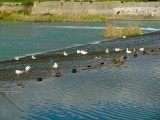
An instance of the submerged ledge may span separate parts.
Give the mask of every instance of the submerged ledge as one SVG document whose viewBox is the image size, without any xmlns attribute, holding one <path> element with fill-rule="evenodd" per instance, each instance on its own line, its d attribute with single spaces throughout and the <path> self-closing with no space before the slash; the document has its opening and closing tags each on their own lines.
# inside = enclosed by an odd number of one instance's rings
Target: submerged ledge
<svg viewBox="0 0 160 120">
<path fill-rule="evenodd" d="M 43 78 L 43 79 L 51 77 L 60 77 L 66 74 L 73 73 L 77 73 L 81 71 L 87 70 L 98 69 L 102 67 L 107 67 L 110 69 L 114 67 L 119 67 L 129 60 L 130 61 L 135 61 L 136 57 L 142 56 L 140 57 L 142 57 L 145 55 L 152 55 L 150 56 L 160 55 L 160 48 L 145 48 L 145 51 L 137 53 L 132 53 L 126 56 L 124 55 L 127 55 L 123 53 L 126 51 L 116 52 L 112 53 L 115 54 L 122 54 L 122 56 L 120 58 L 108 60 L 98 60 L 99 64 L 93 62 L 93 63 L 82 65 L 84 66 L 78 65 L 73 68 L 74 67 L 70 67 L 62 66 L 59 68 L 55 70 L 51 69 L 49 65 L 47 68 L 47 66 L 42 69 L 43 68 L 37 68 L 38 63 L 40 64 L 43 63 L 41 62 L 46 63 L 45 60 L 50 58 L 50 56 L 44 59 L 39 56 L 36 56 L 39 58 L 36 60 L 32 61 L 32 63 L 28 61 L 26 57 L 17 62 L 14 60 L 12 60 L 1 62 L 0 63 L 6 66 L 6 68 L 1 68 L 0 76 L 0 80 L 14 80 L 18 79 L 18 81 L 21 80 L 23 81 L 29 79 L 34 79 Z M 22 73 L 22 75 L 18 76 L 15 73 L 15 67 L 14 69 L 13 67 L 18 65 L 19 66 L 23 67 L 26 63 L 26 59 L 31 65 L 33 62 L 39 62 L 33 66 L 33 64 L 32 67 L 31 71 L 30 71 L 26 73 Z M 8 69 L 8 67 L 12 67 L 12 68 L 12 69 Z M 82 55 L 81 57 L 83 57 Z M 71 57 L 70 59 L 72 59 Z M 13 66 L 10 66 L 11 65 Z M 74 72 L 73 70 L 74 69 Z"/>
</svg>

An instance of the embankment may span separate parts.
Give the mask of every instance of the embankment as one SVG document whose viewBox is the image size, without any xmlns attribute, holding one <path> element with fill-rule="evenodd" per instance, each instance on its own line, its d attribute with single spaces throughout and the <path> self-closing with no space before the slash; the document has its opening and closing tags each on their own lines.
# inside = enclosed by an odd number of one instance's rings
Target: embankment
<svg viewBox="0 0 160 120">
<path fill-rule="evenodd" d="M 116 2 L 51 2 L 53 1 L 42 2 L 36 1 L 33 6 L 28 9 L 29 10 L 31 11 L 31 14 L 53 14 L 51 15 L 58 14 L 64 14 L 79 13 L 83 12 L 92 15 L 97 15 L 104 16 L 108 19 L 115 19 L 134 20 L 160 20 L 160 2 L 133 2 L 121 3 L 120 1 Z M 20 5 L 6 5 L 2 3 L 0 5 L 0 11 L 6 10 L 7 11 L 17 10 L 20 9 L 24 9 L 24 7 Z"/>
</svg>

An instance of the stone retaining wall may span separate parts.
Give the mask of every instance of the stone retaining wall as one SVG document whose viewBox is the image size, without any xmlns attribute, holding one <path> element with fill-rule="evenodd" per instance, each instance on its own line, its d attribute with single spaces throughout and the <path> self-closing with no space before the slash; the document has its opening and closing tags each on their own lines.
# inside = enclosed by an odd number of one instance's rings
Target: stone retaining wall
<svg viewBox="0 0 160 120">
<path fill-rule="evenodd" d="M 104 16 L 108 19 L 152 19 L 159 20 L 160 18 L 160 2 L 133 2 L 121 3 L 120 1 L 116 2 L 51 2 L 53 1 L 42 2 L 36 1 L 31 9 L 31 14 L 63 14 L 80 13 L 84 12 L 85 13 L 93 15 L 100 15 Z M 0 8 L 0 10 L 4 9 L 9 10 L 17 8 L 18 9 L 22 9 L 22 6 L 7 6 L 1 5 Z"/>
</svg>

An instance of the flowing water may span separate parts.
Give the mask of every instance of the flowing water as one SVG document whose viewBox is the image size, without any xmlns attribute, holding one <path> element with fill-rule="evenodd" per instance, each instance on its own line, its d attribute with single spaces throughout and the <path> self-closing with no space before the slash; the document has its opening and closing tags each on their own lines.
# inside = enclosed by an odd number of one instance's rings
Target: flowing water
<svg viewBox="0 0 160 120">
<path fill-rule="evenodd" d="M 144 120 L 160 120 L 160 64 L 160 21 L 111 21 L 111 23 L 115 24 L 120 28 L 130 25 L 139 25 L 146 34 L 139 36 L 115 39 L 108 39 L 101 36 L 102 32 L 106 29 L 107 24 L 101 23 L 0 23 L 0 90 L 3 94 L 0 94 L 1 105 L 0 110 L 0 120 L 20 119 L 31 120 L 37 119 L 68 120 L 78 119 L 91 120 Z M 125 53 L 127 47 L 130 50 L 142 48 L 143 47 L 150 53 L 144 56 L 139 50 L 138 57 L 134 58 L 132 53 L 130 56 Z M 119 59 L 122 56 L 127 56 L 127 61 L 123 64 L 119 66 L 115 66 L 111 61 L 115 59 Z M 15 74 L 15 69 L 24 70 L 27 65 L 31 66 L 31 71 L 25 72 L 19 77 Z M 89 53 L 86 55 L 77 54 L 76 50 L 84 50 Z M 98 66 L 96 69 L 82 70 L 84 67 L 88 68 L 88 66 Z M 118 46 L 124 50 L 118 53 L 113 50 Z M 53 73 L 59 73 L 63 75 L 60 77 L 52 77 Z M 58 69 L 51 68 L 56 61 L 58 64 Z M 31 60 L 31 55 L 34 55 L 38 58 L 35 60 Z M 101 56 L 101 60 L 94 60 L 95 56 Z M 62 54 L 65 50 L 69 55 L 66 57 Z M 105 51 L 108 47 L 110 53 L 106 55 Z M 20 57 L 20 61 L 15 61 L 14 57 Z M 108 64 L 105 66 L 101 66 L 99 65 L 103 62 Z M 77 73 L 72 73 L 72 69 L 76 69 Z M 42 78 L 42 81 L 37 81 L 37 78 Z M 155 50 L 152 53 L 151 50 Z"/>
</svg>

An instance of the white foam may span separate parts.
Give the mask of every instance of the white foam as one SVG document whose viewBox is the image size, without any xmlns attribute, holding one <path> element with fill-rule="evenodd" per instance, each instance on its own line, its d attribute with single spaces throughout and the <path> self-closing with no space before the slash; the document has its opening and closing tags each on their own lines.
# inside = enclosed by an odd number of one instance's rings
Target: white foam
<svg viewBox="0 0 160 120">
<path fill-rule="evenodd" d="M 95 41 L 93 42 L 89 43 L 91 44 L 99 44 L 101 42 L 99 41 Z"/>
<path fill-rule="evenodd" d="M 26 56 L 14 56 L 20 58 L 24 58 Z"/>
<path fill-rule="evenodd" d="M 36 55 L 41 54 L 48 52 L 49 52 L 51 51 L 46 51 L 44 52 L 37 52 L 35 53 L 25 54 L 25 57 L 28 56 Z"/>
<path fill-rule="evenodd" d="M 160 29 L 148 27 L 149 28 L 140 28 L 143 30 L 147 30 L 156 31 L 160 30 Z"/>
<path fill-rule="evenodd" d="M 108 27 L 103 26 L 105 27 L 99 26 L 94 27 L 86 26 L 38 26 L 41 27 L 52 27 L 59 28 L 72 29 L 105 29 Z M 141 29 L 143 30 L 147 30 L 156 31 L 160 30 L 160 29 L 156 28 L 149 27 L 145 28 L 142 27 Z M 125 27 L 115 27 L 119 29 L 123 29 Z"/>
<path fill-rule="evenodd" d="M 83 26 L 52 26 L 55 27 L 60 28 L 64 28 L 77 29 L 106 29 L 106 27 L 97 27 Z"/>
<path fill-rule="evenodd" d="M 99 27 L 101 26 L 96 27 L 84 26 L 38 26 L 41 27 L 48 27 L 59 28 L 72 29 L 106 29 L 106 27 Z"/>
<path fill-rule="evenodd" d="M 85 44 L 83 44 L 73 44 L 73 46 L 81 46 Z"/>
<path fill-rule="evenodd" d="M 145 30 L 156 31 L 160 30 L 160 29 L 148 27 L 146 28 L 141 27 L 142 30 Z M 116 27 L 119 29 L 123 29 L 125 27 Z"/>
</svg>

